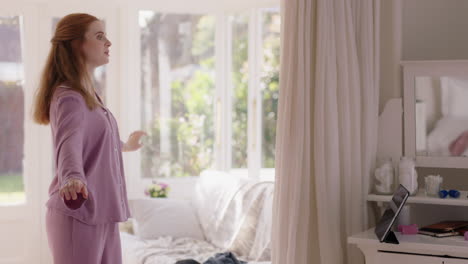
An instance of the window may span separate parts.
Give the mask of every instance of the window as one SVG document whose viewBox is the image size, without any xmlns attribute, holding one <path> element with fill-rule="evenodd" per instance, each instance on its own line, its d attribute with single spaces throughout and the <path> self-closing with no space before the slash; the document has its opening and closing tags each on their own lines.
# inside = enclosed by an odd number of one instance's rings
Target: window
<svg viewBox="0 0 468 264">
<path fill-rule="evenodd" d="M 141 151 L 140 167 L 142 178 L 196 176 L 206 169 L 218 169 L 243 174 L 267 176 L 274 176 L 275 156 L 276 125 L 279 90 L 280 14 L 278 8 L 271 9 L 252 9 L 243 12 L 213 15 L 207 14 L 182 14 L 160 13 L 153 11 L 138 11 L 140 46 L 140 91 L 139 95 L 141 122 L 141 129 L 150 134 Z"/>
<path fill-rule="evenodd" d="M 261 72 L 260 76 L 261 80 L 260 84 L 262 100 L 262 162 L 262 168 L 274 168 L 275 160 L 275 149 L 276 127 L 279 89 L 279 77 L 280 37 L 280 23 L 281 21 L 279 12 L 275 9 L 262 10 L 261 16 L 262 32 L 261 30 L 262 42 L 262 55 Z"/>
<path fill-rule="evenodd" d="M 208 15 L 174 14 L 166 14 L 149 11 L 140 11 L 139 18 L 141 45 L 141 120 L 144 129 L 149 135 L 149 143 L 142 150 L 142 160 L 141 166 L 143 177 L 166 177 L 197 176 L 201 171 L 212 167 L 214 159 L 213 151 L 215 138 L 214 120 L 215 76 L 215 17 Z"/>
<path fill-rule="evenodd" d="M 249 37 L 249 15 L 248 14 L 232 15 L 229 18 L 229 25 L 231 33 L 231 42 L 230 57 L 231 62 L 230 81 L 232 88 L 232 125 L 231 129 L 232 137 L 232 145 L 231 152 L 232 162 L 231 169 L 246 169 L 248 166 L 248 131 L 247 129 L 248 119 L 249 65 Z"/>
<path fill-rule="evenodd" d="M 22 59 L 22 38 L 21 34 L 22 28 L 22 17 L 18 16 L 0 16 L 0 58 L 0 149 L 1 153 L 0 158 L 0 204 L 24 203 L 25 199 L 23 173 L 24 141 L 24 93 L 23 89 L 24 77 L 24 73 Z"/>
</svg>

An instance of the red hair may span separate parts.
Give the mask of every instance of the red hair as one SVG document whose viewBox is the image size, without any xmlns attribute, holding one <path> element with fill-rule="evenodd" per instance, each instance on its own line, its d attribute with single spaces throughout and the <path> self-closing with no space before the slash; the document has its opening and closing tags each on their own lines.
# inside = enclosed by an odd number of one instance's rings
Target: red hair
<svg viewBox="0 0 468 264">
<path fill-rule="evenodd" d="M 84 58 L 80 48 L 85 40 L 85 35 L 91 23 L 95 21 L 99 21 L 99 19 L 91 15 L 82 13 L 68 14 L 60 20 L 57 25 L 54 36 L 51 40 L 51 46 L 41 77 L 39 86 L 34 97 L 33 116 L 33 120 L 39 124 L 48 125 L 50 121 L 49 110 L 52 97 L 57 86 L 63 83 L 67 83 L 72 89 L 80 93 L 84 98 L 89 109 L 91 110 L 100 105 L 94 95 L 94 91 L 92 79 L 87 70 Z"/>
</svg>

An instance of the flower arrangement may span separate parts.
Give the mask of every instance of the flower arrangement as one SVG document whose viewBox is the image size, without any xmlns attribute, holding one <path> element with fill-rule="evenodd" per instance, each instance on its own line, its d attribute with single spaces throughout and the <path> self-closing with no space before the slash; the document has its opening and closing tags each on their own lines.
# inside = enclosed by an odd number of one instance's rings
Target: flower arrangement
<svg viewBox="0 0 468 264">
<path fill-rule="evenodd" d="M 145 190 L 145 195 L 150 197 L 153 198 L 167 198 L 170 189 L 169 185 L 161 182 L 157 182 L 156 180 L 153 180 L 151 185 L 147 188 Z"/>
</svg>

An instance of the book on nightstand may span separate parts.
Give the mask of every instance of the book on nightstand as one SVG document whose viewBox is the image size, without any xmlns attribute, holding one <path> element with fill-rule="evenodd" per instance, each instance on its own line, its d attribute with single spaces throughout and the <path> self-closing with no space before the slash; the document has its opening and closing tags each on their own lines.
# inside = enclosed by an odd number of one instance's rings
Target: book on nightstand
<svg viewBox="0 0 468 264">
<path fill-rule="evenodd" d="M 468 221 L 445 221 L 426 226 L 419 229 L 418 233 L 420 234 L 427 235 L 440 238 L 441 237 L 447 237 L 452 236 L 463 235 L 467 230 L 468 232 Z"/>
</svg>

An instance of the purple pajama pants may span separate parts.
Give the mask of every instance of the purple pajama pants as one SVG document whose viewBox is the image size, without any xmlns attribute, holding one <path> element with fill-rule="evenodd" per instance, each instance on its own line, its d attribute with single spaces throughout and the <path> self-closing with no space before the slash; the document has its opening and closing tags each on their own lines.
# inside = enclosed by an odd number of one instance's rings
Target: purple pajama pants
<svg viewBox="0 0 468 264">
<path fill-rule="evenodd" d="M 52 253 L 54 264 L 122 264 L 122 257 L 120 237 L 118 223 L 111 223 L 96 225 L 88 225 L 67 215 L 63 214 L 51 208 L 47 208 L 46 219 L 46 228 L 49 247 Z"/>
</svg>

